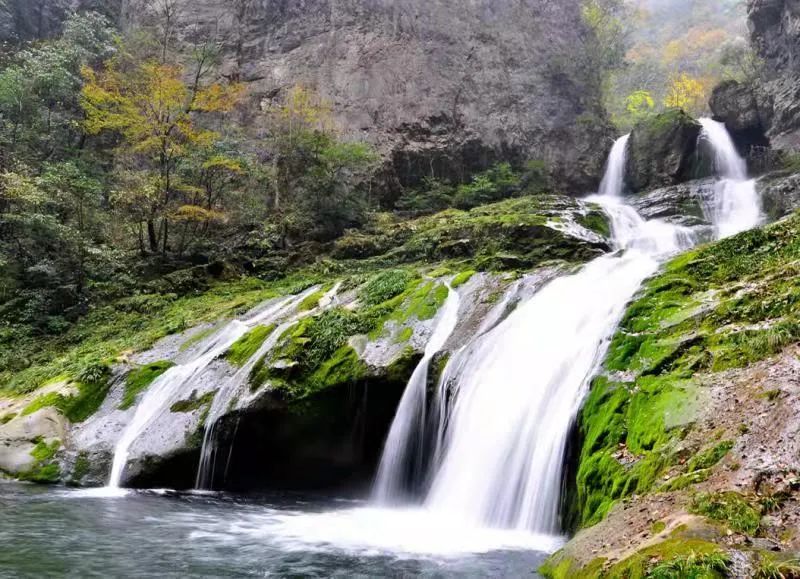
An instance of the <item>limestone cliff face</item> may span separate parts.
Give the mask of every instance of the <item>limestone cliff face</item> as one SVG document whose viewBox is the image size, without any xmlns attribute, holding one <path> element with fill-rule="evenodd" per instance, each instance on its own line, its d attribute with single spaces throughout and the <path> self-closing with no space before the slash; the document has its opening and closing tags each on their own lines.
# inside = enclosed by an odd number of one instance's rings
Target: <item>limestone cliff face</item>
<svg viewBox="0 0 800 579">
<path fill-rule="evenodd" d="M 594 189 L 612 135 L 600 102 L 598 73 L 590 67 L 585 48 L 591 34 L 582 21 L 579 4 L 571 0 L 475 0 L 468 2 L 442 0 L 178 0 L 182 5 L 179 30 L 184 39 L 213 33 L 224 39 L 223 74 L 247 82 L 261 104 L 278 101 L 287 89 L 298 83 L 312 87 L 332 103 L 340 129 L 350 138 L 372 141 L 386 156 L 388 183 L 395 185 L 417 184 L 425 176 L 464 178 L 501 158 L 522 161 L 533 159 L 544 160 L 552 170 L 554 186 L 576 195 Z M 127 12 L 141 19 L 149 12 L 146 6 L 133 9 L 128 1 Z"/>
<path fill-rule="evenodd" d="M 800 150 L 800 0 L 749 0 L 748 4 L 749 26 L 754 47 L 765 63 L 766 67 L 765 73 L 767 81 L 764 87 L 772 106 L 772 119 L 770 125 L 770 136 L 776 148 Z"/>
<path fill-rule="evenodd" d="M 464 179 L 499 160 L 542 160 L 550 167 L 553 187 L 576 196 L 595 189 L 613 134 L 601 104 L 598 72 L 592 67 L 586 46 L 592 35 L 582 21 L 579 3 L 572 0 L 472 0 L 466 3 L 449 0 L 179 0 L 175 38 L 191 42 L 213 37 L 223 42 L 222 73 L 249 84 L 257 106 L 279 101 L 287 89 L 299 83 L 314 88 L 333 105 L 338 126 L 348 138 L 370 141 L 385 155 L 388 190 L 419 182 L 426 176 Z M 0 41 L 44 37 L 55 34 L 66 15 L 77 9 L 99 9 L 130 28 L 151 20 L 159 4 L 156 0 L 0 0 Z"/>
</svg>

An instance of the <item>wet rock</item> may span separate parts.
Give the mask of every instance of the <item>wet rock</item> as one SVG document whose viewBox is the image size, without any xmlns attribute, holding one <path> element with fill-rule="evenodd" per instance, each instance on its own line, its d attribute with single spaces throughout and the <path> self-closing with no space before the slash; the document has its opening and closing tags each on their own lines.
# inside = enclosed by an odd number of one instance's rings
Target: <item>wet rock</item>
<svg viewBox="0 0 800 579">
<path fill-rule="evenodd" d="M 756 51 L 765 63 L 763 78 L 758 81 L 772 102 L 772 119 L 769 134 L 773 147 L 778 149 L 800 151 L 800 0 L 748 0 L 748 17 L 752 43 Z"/>
<path fill-rule="evenodd" d="M 788 174 L 776 173 L 761 178 L 757 183 L 757 189 L 762 199 L 764 211 L 770 220 L 776 220 L 786 216 L 800 208 L 800 174 Z"/>
<path fill-rule="evenodd" d="M 629 141 L 628 160 L 626 167 L 625 182 L 628 189 L 635 193 L 676 184 L 696 178 L 707 176 L 701 169 L 696 156 L 698 139 L 701 132 L 701 125 L 681 110 L 672 109 L 641 122 L 634 127 Z"/>
<path fill-rule="evenodd" d="M 772 103 L 762 91 L 752 84 L 742 83 L 735 80 L 728 80 L 723 82 L 714 89 L 709 103 L 714 119 L 724 123 L 743 154 L 749 156 L 750 150 L 755 147 L 769 147 L 769 140 L 767 134 L 772 122 Z"/>
<path fill-rule="evenodd" d="M 704 208 L 713 197 L 716 180 L 712 178 L 708 178 L 657 189 L 631 198 L 630 201 L 644 219 L 661 219 L 686 226 L 709 225 Z"/>
<path fill-rule="evenodd" d="M 27 416 L 20 416 L 0 427 L 0 471 L 13 475 L 29 471 L 39 461 L 31 454 L 39 442 L 50 443 L 63 441 L 66 437 L 68 421 L 54 408 L 48 407 L 37 411 Z"/>
</svg>

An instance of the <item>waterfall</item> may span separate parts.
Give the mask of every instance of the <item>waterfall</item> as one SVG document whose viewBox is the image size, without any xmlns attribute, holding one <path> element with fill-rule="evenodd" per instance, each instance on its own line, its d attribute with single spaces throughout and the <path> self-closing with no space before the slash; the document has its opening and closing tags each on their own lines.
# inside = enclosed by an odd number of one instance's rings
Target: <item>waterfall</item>
<svg viewBox="0 0 800 579">
<path fill-rule="evenodd" d="M 422 359 L 415 369 L 406 387 L 387 438 L 375 483 L 374 494 L 375 499 L 382 503 L 398 502 L 406 492 L 408 481 L 419 481 L 423 474 L 427 396 L 428 372 L 431 360 L 442 349 L 455 328 L 458 319 L 459 301 L 458 293 L 448 286 L 449 293 L 445 303 L 435 321 L 434 331 L 427 345 Z"/>
<path fill-rule="evenodd" d="M 624 190 L 624 180 L 627 157 L 628 144 L 630 135 L 628 134 L 616 140 L 610 152 L 605 173 L 600 186 L 599 195 L 606 197 L 620 197 Z"/>
<path fill-rule="evenodd" d="M 319 288 L 311 288 L 300 295 L 283 298 L 272 304 L 263 311 L 255 314 L 246 320 L 233 320 L 206 339 L 197 347 L 192 350 L 193 356 L 186 362 L 172 367 L 153 382 L 137 405 L 133 418 L 126 427 L 116 445 L 109 482 L 110 488 L 120 488 L 130 449 L 133 444 L 145 430 L 175 402 L 175 398 L 186 388 L 190 388 L 199 376 L 204 372 L 238 340 L 255 327 L 264 323 L 269 323 L 288 306 L 297 304 Z"/>
<path fill-rule="evenodd" d="M 761 223 L 763 219 L 759 195 L 756 190 L 755 180 L 748 179 L 746 162 L 738 153 L 734 143 L 724 124 L 708 118 L 704 118 L 699 121 L 702 126 L 701 140 L 708 142 L 713 152 L 714 169 L 720 179 L 715 185 L 714 199 L 706 204 L 705 210 L 714 225 L 716 238 L 724 238 L 755 227 Z"/>
<path fill-rule="evenodd" d="M 503 320 L 488 329 L 453 355 L 445 370 L 434 401 L 436 408 L 429 419 L 436 423 L 436 437 L 424 437 L 421 429 L 430 427 L 424 413 L 425 391 L 412 379 L 403 401 L 414 400 L 398 412 L 381 466 L 376 493 L 380 498 L 404 498 L 395 491 L 404 480 L 385 481 L 388 471 L 399 477 L 408 476 L 402 469 L 386 470 L 385 464 L 395 459 L 386 454 L 400 448 L 421 454 L 420 441 L 434 445 L 429 473 L 421 475 L 429 483 L 421 499 L 427 510 L 472 527 L 490 526 L 553 534 L 559 532 L 559 502 L 564 456 L 569 432 L 625 308 L 644 280 L 656 271 L 665 258 L 691 246 L 694 239 L 689 230 L 659 220 L 645 221 L 621 199 L 628 137 L 618 139 L 610 155 L 600 194 L 587 200 L 602 206 L 609 216 L 617 253 L 597 258 L 578 273 L 553 280 Z M 405 455 L 406 464 L 416 459 Z"/>
</svg>

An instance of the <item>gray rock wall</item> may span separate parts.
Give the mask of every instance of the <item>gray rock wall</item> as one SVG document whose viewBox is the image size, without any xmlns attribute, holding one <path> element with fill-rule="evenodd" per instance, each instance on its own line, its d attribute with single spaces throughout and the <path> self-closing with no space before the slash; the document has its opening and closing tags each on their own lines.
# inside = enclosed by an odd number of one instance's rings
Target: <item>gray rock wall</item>
<svg viewBox="0 0 800 579">
<path fill-rule="evenodd" d="M 467 3 L 442 0 L 180 0 L 180 35 L 187 40 L 212 34 L 224 39 L 223 73 L 246 82 L 263 105 L 278 101 L 295 83 L 313 87 L 333 105 L 339 127 L 347 137 L 372 142 L 387 156 L 389 184 L 415 184 L 426 176 L 464 178 L 500 159 L 543 159 L 553 171 L 554 186 L 568 193 L 581 194 L 594 189 L 611 142 L 611 131 L 600 101 L 599 80 L 585 53 L 590 33 L 582 22 L 579 3 L 568 1 L 530 0 L 475 0 Z M 128 3 L 127 12 L 142 20 L 149 10 Z"/>
<path fill-rule="evenodd" d="M 749 26 L 753 45 L 759 55 L 765 62 L 765 83 L 763 87 L 768 105 L 772 107 L 772 117 L 769 129 L 769 134 L 774 148 L 800 151 L 800 0 L 749 0 L 748 5 Z"/>
</svg>

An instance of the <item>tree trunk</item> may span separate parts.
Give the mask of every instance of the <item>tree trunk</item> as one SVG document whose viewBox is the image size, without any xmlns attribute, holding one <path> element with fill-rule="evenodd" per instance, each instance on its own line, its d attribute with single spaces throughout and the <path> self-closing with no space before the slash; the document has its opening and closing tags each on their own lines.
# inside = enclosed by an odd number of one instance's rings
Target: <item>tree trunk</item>
<svg viewBox="0 0 800 579">
<path fill-rule="evenodd" d="M 147 221 L 147 228 L 149 245 L 150 251 L 154 253 L 158 251 L 158 239 L 154 220 L 151 219 Z"/>
</svg>

